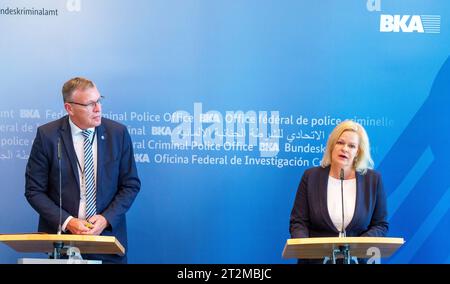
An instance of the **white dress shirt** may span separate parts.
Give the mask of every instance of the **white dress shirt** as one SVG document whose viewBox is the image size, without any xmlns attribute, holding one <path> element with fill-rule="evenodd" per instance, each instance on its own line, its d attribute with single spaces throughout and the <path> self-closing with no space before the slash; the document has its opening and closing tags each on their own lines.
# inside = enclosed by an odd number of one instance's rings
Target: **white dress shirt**
<svg viewBox="0 0 450 284">
<path fill-rule="evenodd" d="M 327 202 L 328 212 L 333 223 L 338 230 L 341 231 L 342 221 L 342 211 L 341 188 L 341 180 L 333 177 L 329 176 L 328 182 L 327 193 Z M 343 182 L 344 215 L 344 227 L 346 228 L 351 221 L 353 217 L 356 204 L 356 178 L 345 180 Z"/>
<path fill-rule="evenodd" d="M 76 154 L 78 160 L 77 165 L 79 175 L 80 193 L 80 199 L 78 216 L 77 218 L 81 219 L 85 219 L 86 213 L 86 190 L 83 173 L 84 167 L 84 137 L 82 134 L 82 130 L 72 122 L 69 117 L 69 122 L 71 129 L 73 144 Z M 97 179 L 97 135 L 95 135 L 95 128 L 89 128 L 92 132 L 90 139 L 92 142 L 93 159 L 94 169 L 94 176 L 95 182 Z M 74 216 L 70 216 L 64 221 L 62 228 L 65 232 L 67 224 Z M 97 182 L 94 183 L 97 184 Z"/>
</svg>

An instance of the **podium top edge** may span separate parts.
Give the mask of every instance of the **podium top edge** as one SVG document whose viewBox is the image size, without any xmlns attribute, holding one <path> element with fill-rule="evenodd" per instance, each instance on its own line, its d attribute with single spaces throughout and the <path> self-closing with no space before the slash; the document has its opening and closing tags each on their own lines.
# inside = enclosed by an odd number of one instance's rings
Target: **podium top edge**
<svg viewBox="0 0 450 284">
<path fill-rule="evenodd" d="M 62 235 L 54 234 L 46 234 L 32 233 L 30 234 L 0 234 L 0 242 L 11 241 L 28 241 L 32 240 L 51 241 L 85 241 L 108 242 L 112 242 L 112 243 L 116 242 L 116 238 L 113 236 L 106 236 L 86 235 L 82 235 L 60 234 Z"/>
<path fill-rule="evenodd" d="M 375 243 L 382 244 L 399 244 L 401 245 L 405 243 L 405 240 L 403 238 L 381 237 L 319 237 L 315 238 L 296 238 L 288 239 L 286 243 L 289 245 L 304 244 L 321 244 L 325 243 L 344 244 L 371 244 Z"/>
<path fill-rule="evenodd" d="M 9 246 L 18 252 L 52 252 L 54 248 L 54 243 L 62 243 L 66 245 L 79 247 L 81 251 L 86 251 L 86 253 L 94 253 L 111 254 L 111 253 L 123 255 L 125 254 L 125 249 L 116 237 L 112 236 L 82 235 L 57 234 L 28 233 L 24 234 L 6 234 L 0 235 L 0 243 L 3 243 Z"/>
</svg>

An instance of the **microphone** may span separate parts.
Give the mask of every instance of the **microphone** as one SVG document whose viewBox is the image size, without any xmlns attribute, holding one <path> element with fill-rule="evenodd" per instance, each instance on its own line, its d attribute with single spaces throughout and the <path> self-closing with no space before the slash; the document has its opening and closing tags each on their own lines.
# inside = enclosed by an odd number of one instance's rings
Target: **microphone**
<svg viewBox="0 0 450 284">
<path fill-rule="evenodd" d="M 342 167 L 340 171 L 341 189 L 341 193 L 342 217 L 342 223 L 341 230 L 339 236 L 340 237 L 346 237 L 346 234 L 344 222 L 344 206 L 343 189 L 344 174 L 344 170 Z"/>
<path fill-rule="evenodd" d="M 58 230 L 57 234 L 60 235 L 61 235 L 62 231 L 62 181 L 61 156 L 62 156 L 61 151 L 61 139 L 62 138 L 58 137 L 57 151 L 57 155 L 59 168 L 59 219 Z"/>
</svg>

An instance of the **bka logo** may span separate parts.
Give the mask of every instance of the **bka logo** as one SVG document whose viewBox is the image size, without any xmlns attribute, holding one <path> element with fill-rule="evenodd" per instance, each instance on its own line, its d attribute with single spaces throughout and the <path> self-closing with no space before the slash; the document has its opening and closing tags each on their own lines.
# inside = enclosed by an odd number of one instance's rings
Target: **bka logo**
<svg viewBox="0 0 450 284">
<path fill-rule="evenodd" d="M 152 135 L 171 135 L 172 132 L 170 127 L 152 127 Z"/>
<path fill-rule="evenodd" d="M 40 114 L 38 110 L 34 109 L 20 109 L 20 118 L 40 118 Z"/>
<path fill-rule="evenodd" d="M 135 162 L 140 163 L 150 163 L 150 160 L 148 155 L 146 154 L 134 154 Z"/>
<path fill-rule="evenodd" d="M 380 17 L 380 32 L 401 32 L 399 31 L 406 32 L 416 32 L 423 33 L 424 31 L 422 23 L 420 16 L 416 15 L 411 16 L 409 15 L 385 15 L 381 14 Z"/>
<path fill-rule="evenodd" d="M 380 32 L 398 32 L 411 33 L 415 32 L 420 33 L 440 33 L 440 15 L 393 15 L 381 14 L 380 17 Z"/>
</svg>

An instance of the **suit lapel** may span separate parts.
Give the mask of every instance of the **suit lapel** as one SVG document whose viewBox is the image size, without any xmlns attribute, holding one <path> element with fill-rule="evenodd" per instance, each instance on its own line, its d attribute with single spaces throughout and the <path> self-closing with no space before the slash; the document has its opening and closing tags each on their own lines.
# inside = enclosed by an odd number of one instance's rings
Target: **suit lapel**
<svg viewBox="0 0 450 284">
<path fill-rule="evenodd" d="M 62 140 L 63 144 L 65 150 L 72 169 L 78 189 L 80 188 L 79 179 L 79 175 L 77 162 L 77 158 L 73 144 L 72 136 L 69 123 L 68 116 L 66 116 L 66 119 L 64 119 L 60 129 L 60 136 Z"/>
<path fill-rule="evenodd" d="M 103 199 L 101 198 L 102 192 L 102 188 L 101 183 L 103 175 L 103 172 L 106 154 L 106 148 L 105 146 L 107 135 L 104 127 L 102 123 L 101 125 L 96 128 L 97 134 L 97 174 L 96 187 L 97 193 L 96 191 L 97 197 L 96 196 L 97 206 L 97 210 L 99 209 L 99 205 L 98 201 Z"/>
<path fill-rule="evenodd" d="M 358 219 L 360 216 L 359 212 L 361 204 L 363 204 L 364 200 L 364 193 L 363 195 L 364 189 L 364 185 L 363 180 L 364 182 L 363 176 L 359 173 L 357 172 L 355 173 L 356 177 L 356 199 L 355 197 L 356 202 L 353 217 L 346 229 L 347 232 L 352 230 L 355 223 L 358 223 Z"/>
</svg>

